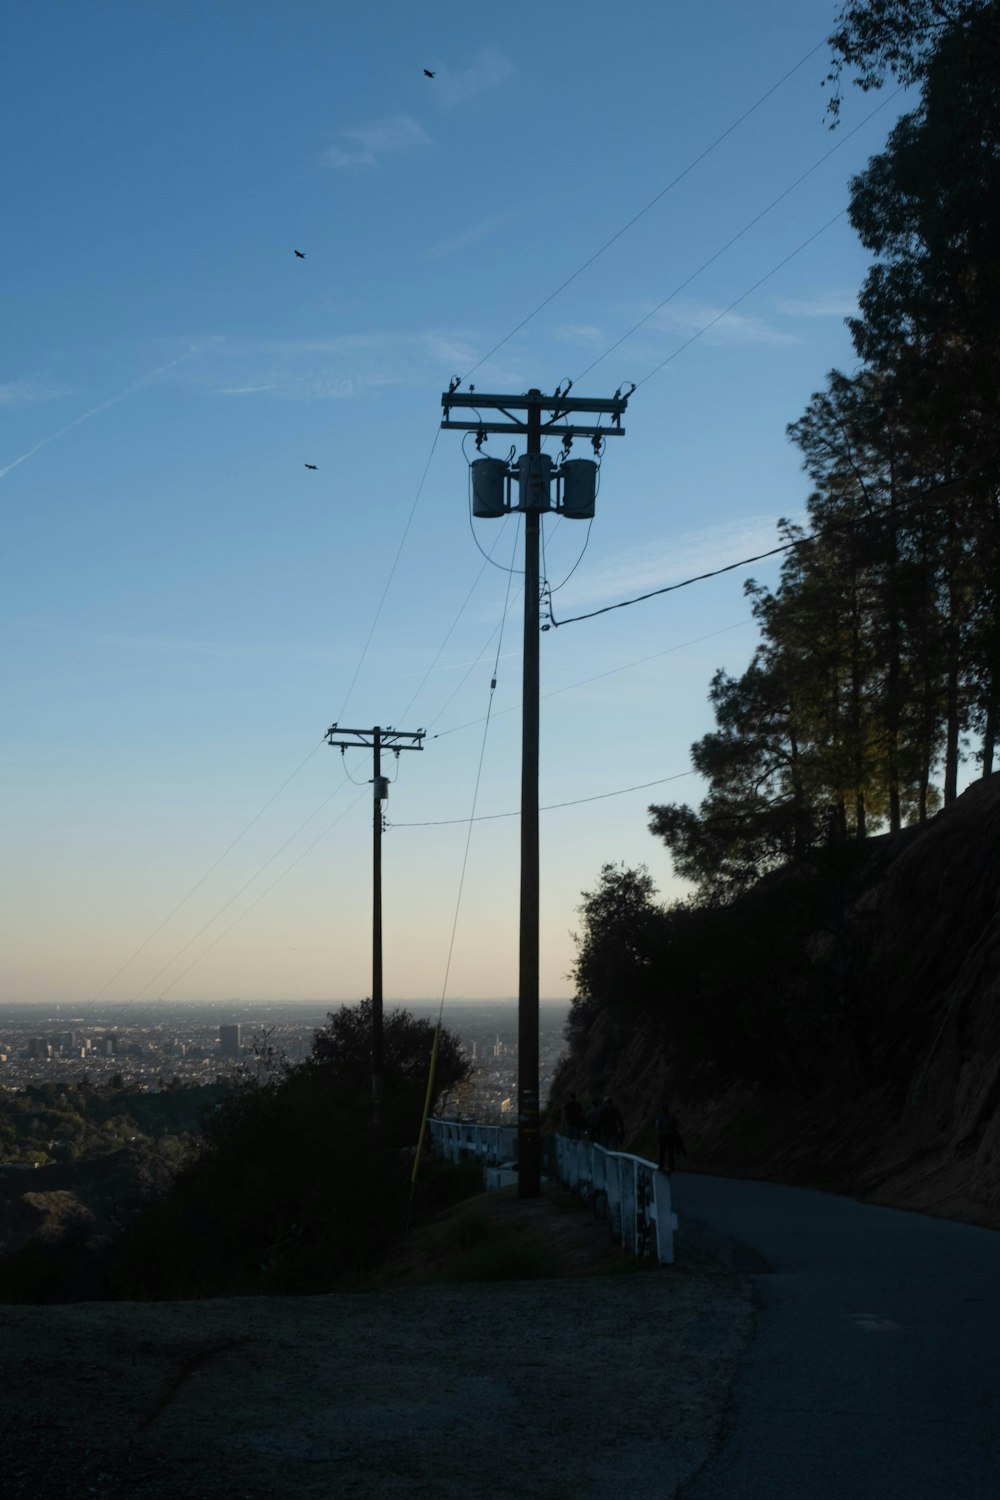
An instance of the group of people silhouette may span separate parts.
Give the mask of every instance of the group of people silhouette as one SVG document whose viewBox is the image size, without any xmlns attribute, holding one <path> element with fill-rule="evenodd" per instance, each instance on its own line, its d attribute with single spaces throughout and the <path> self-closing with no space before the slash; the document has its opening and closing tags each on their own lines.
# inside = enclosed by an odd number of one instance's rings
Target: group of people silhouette
<svg viewBox="0 0 1000 1500">
<path fill-rule="evenodd" d="M 625 1128 L 622 1113 L 609 1095 L 601 1101 L 595 1100 L 588 1110 L 572 1093 L 563 1108 L 563 1121 L 568 1138 L 577 1140 L 586 1139 L 611 1151 L 620 1151 L 624 1148 Z M 664 1101 L 655 1118 L 655 1127 L 658 1144 L 658 1170 L 670 1174 L 675 1170 L 676 1153 L 687 1154 L 676 1116 L 671 1110 L 668 1102 Z"/>
</svg>

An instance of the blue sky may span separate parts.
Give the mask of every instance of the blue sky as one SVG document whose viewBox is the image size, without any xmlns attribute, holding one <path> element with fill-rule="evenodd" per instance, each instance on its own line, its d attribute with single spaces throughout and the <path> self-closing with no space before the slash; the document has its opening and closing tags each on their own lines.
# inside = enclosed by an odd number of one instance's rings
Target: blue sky
<svg viewBox="0 0 1000 1500">
<path fill-rule="evenodd" d="M 818 1 L 514 4 L 494 13 L 451 5 L 37 1 L 5 8 L 0 93 L 3 107 L 4 330 L 0 353 L 0 536 L 5 855 L 0 999 L 354 998 L 370 989 L 370 791 L 345 779 L 341 754 L 321 744 L 328 724 L 428 729 L 426 749 L 401 756 L 384 839 L 386 996 L 439 996 L 445 977 L 466 841 L 461 824 L 407 826 L 469 817 L 481 753 L 480 815 L 516 812 L 519 796 L 521 602 L 514 520 L 476 524 L 479 543 L 504 567 L 484 562 L 467 511 L 467 470 L 458 433 L 439 433 L 440 395 L 455 374 L 486 391 L 547 390 L 580 376 L 574 395 L 606 396 L 633 380 L 625 436 L 607 441 L 597 514 L 582 561 L 556 595 L 557 616 L 593 609 L 774 546 L 778 517 L 801 515 L 808 490 L 784 431 L 833 366 L 855 366 L 845 320 L 867 263 L 844 218 L 849 179 L 881 147 L 902 99 L 852 92 L 833 135 L 821 86 L 835 6 Z M 647 864 L 665 898 L 682 891 L 646 825 L 650 800 L 699 800 L 689 745 L 711 726 L 706 690 L 716 667 L 744 668 L 756 640 L 741 582 L 778 574 L 763 564 L 541 638 L 543 807 L 679 776 L 664 785 L 542 813 L 542 994 L 570 994 L 579 895 L 605 862 Z M 517 992 L 517 817 L 474 825 L 447 992 L 502 997 Z M 546 573 L 554 587 L 575 567 L 586 526 L 546 520 Z M 484 716 L 506 601 L 493 717 L 483 749 Z M 701 161 L 693 162 L 790 71 L 789 77 Z M 361 751 L 346 757 L 349 776 L 364 784 L 371 764 Z M 578 276 L 609 238 L 692 167 Z M 568 278 L 575 278 L 512 337 L 506 337 Z"/>
</svg>

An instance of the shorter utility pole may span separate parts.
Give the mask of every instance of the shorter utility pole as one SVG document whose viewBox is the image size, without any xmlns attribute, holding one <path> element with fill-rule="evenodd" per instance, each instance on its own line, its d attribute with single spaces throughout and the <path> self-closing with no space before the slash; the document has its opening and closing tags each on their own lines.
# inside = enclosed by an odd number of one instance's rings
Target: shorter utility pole
<svg viewBox="0 0 1000 1500">
<path fill-rule="evenodd" d="M 388 779 L 381 773 L 381 753 L 383 749 L 392 751 L 397 757 L 402 750 L 422 750 L 426 731 L 407 732 L 376 726 L 369 730 L 340 728 L 335 722 L 326 733 L 327 744 L 341 749 L 342 755 L 349 748 L 370 748 L 373 752 L 373 888 L 372 963 L 372 1033 L 371 1056 L 372 1129 L 377 1143 L 381 1136 L 383 1085 L 383 1012 L 381 839 L 384 827 L 382 805 L 388 794 Z M 352 736 L 346 740 L 334 736 Z"/>
</svg>

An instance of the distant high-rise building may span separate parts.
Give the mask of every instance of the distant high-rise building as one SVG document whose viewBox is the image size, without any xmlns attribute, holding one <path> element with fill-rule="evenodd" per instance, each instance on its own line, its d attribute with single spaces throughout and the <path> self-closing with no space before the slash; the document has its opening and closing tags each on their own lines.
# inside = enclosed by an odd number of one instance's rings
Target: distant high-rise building
<svg viewBox="0 0 1000 1500">
<path fill-rule="evenodd" d="M 230 1057 L 239 1057 L 241 1050 L 241 1028 L 239 1023 L 225 1023 L 220 1025 L 219 1032 L 219 1047 L 221 1056 Z"/>
</svg>

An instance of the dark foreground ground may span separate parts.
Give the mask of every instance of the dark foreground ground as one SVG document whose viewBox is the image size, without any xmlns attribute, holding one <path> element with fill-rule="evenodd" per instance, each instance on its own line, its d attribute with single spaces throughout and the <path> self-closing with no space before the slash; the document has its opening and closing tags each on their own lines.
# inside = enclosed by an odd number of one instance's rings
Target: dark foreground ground
<svg viewBox="0 0 1000 1500">
<path fill-rule="evenodd" d="M 728 1393 L 754 1329 L 755 1293 L 750 1279 L 681 1254 L 675 1267 L 632 1269 L 609 1243 L 606 1227 L 559 1194 L 522 1205 L 508 1190 L 461 1206 L 381 1272 L 379 1289 L 308 1297 L 0 1308 L 0 1438 L 5 1496 L 11 1500 L 93 1496 L 129 1500 L 235 1500 L 239 1497 L 456 1497 L 487 1493 L 495 1500 L 666 1500 L 720 1448 Z M 540 1274 L 540 1279 L 447 1282 L 504 1266 Z"/>
</svg>

